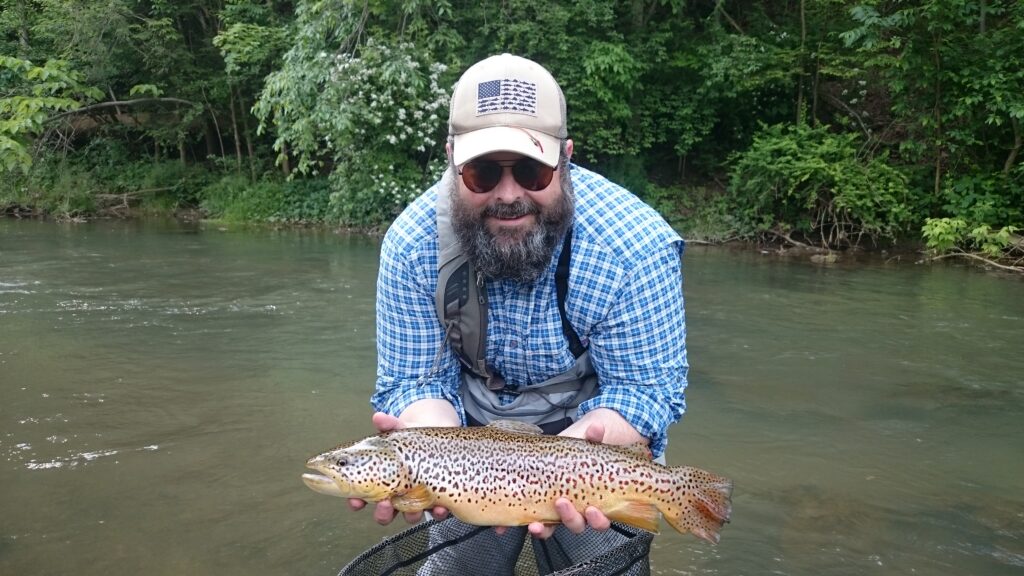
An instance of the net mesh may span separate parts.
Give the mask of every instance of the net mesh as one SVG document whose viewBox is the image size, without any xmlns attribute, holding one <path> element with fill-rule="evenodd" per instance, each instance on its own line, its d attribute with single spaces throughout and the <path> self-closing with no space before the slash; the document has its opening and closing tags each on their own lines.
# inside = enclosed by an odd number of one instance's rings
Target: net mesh
<svg viewBox="0 0 1024 576">
<path fill-rule="evenodd" d="M 528 535 L 525 528 L 514 528 L 499 536 L 492 528 L 468 525 L 452 517 L 422 523 L 386 539 L 357 557 L 341 570 L 338 576 L 468 576 L 481 574 L 519 576 L 610 576 L 615 575 L 650 576 L 648 556 L 653 535 L 645 531 L 617 523 L 612 523 L 612 529 L 601 532 L 590 530 L 581 535 L 573 534 L 563 527 L 558 527 L 551 539 L 539 540 Z"/>
</svg>

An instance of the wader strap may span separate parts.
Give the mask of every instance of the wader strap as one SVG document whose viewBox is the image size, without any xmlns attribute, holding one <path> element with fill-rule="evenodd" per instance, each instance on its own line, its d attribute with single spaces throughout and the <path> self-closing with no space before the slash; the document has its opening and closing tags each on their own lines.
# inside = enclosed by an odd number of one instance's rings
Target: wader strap
<svg viewBox="0 0 1024 576">
<path fill-rule="evenodd" d="M 441 323 L 449 337 L 449 343 L 464 367 L 485 380 L 490 385 L 497 385 L 490 369 L 486 366 L 487 298 L 486 288 L 480 280 L 460 247 L 451 223 L 450 201 L 448 195 L 439 191 L 436 204 L 439 253 L 438 258 L 438 288 L 435 294 L 435 308 Z M 473 349 L 465 349 L 468 343 Z M 501 382 L 499 388 L 505 384 Z"/>
<path fill-rule="evenodd" d="M 572 240 L 572 229 L 566 232 L 565 238 L 555 274 L 556 296 L 563 332 L 574 357 L 579 358 L 585 350 L 578 335 L 568 320 L 565 308 L 568 289 Z"/>
</svg>

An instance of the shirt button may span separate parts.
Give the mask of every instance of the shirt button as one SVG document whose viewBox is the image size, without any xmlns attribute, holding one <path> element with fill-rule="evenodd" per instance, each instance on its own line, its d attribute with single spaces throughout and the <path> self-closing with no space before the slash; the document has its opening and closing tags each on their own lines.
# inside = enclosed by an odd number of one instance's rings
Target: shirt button
<svg viewBox="0 0 1024 576">
<path fill-rule="evenodd" d="M 511 340 L 509 343 L 509 347 L 513 349 L 517 348 L 518 346 L 518 341 L 516 340 Z"/>
</svg>

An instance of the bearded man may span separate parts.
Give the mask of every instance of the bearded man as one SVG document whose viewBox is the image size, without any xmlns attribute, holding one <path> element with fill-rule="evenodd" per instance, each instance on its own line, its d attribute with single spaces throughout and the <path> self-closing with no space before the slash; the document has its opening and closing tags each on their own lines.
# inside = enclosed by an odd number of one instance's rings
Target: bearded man
<svg viewBox="0 0 1024 576">
<path fill-rule="evenodd" d="M 548 71 L 530 60 L 502 53 L 473 65 L 460 78 L 452 97 L 447 148 L 449 166 L 442 179 L 406 208 L 387 231 L 381 251 L 376 303 L 378 363 L 373 422 L 380 431 L 409 426 L 478 426 L 496 419 L 517 419 L 540 426 L 546 432 L 617 444 L 647 443 L 656 458 L 665 452 L 668 426 L 682 417 L 688 372 L 681 270 L 682 238 L 651 208 L 625 189 L 571 162 L 574 142 L 567 137 L 566 106 L 561 88 Z M 579 513 L 566 499 L 556 502 L 565 529 L 572 533 L 608 529 L 610 521 L 593 506 Z M 374 515 L 379 523 L 389 523 L 397 514 L 388 502 L 378 503 Z M 539 538 L 550 537 L 556 528 L 535 522 L 527 530 Z M 366 503 L 353 499 L 352 508 L 361 509 Z M 423 515 L 406 513 L 409 522 Z"/>
</svg>

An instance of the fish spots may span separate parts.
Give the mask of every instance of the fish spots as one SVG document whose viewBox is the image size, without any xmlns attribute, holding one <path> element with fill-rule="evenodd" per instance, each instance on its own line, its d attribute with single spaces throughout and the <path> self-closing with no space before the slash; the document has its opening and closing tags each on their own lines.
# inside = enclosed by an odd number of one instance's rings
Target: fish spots
<svg viewBox="0 0 1024 576">
<path fill-rule="evenodd" d="M 341 448 L 351 464 L 338 467 L 362 494 L 373 494 L 376 501 L 416 489 L 428 495 L 418 499 L 410 497 L 407 501 L 414 503 L 430 499 L 468 522 L 485 525 L 513 525 L 558 518 L 552 502 L 566 496 L 580 510 L 592 504 L 612 516 L 617 510 L 644 529 L 657 529 L 655 505 L 677 530 L 692 532 L 702 537 L 717 533 L 716 518 L 728 516 L 728 490 L 708 496 L 708 485 L 716 482 L 731 487 L 725 479 L 686 467 L 670 468 L 650 461 L 642 451 L 615 447 L 568 438 L 519 433 L 488 427 L 476 428 L 419 428 L 390 431 Z"/>
</svg>

